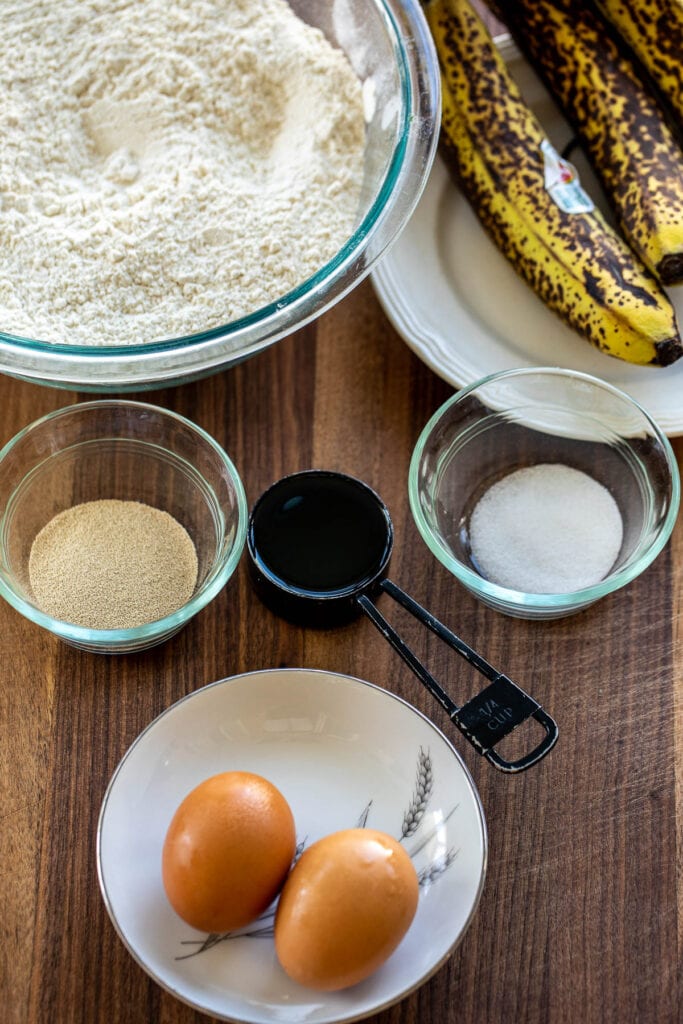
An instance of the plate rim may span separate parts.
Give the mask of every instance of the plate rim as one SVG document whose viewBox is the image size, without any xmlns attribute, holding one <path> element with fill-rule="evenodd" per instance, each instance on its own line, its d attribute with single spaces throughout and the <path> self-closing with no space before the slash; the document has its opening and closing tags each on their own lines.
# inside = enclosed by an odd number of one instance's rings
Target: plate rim
<svg viewBox="0 0 683 1024">
<path fill-rule="evenodd" d="M 96 831 L 96 864 L 99 889 L 110 921 L 128 953 L 148 977 L 163 990 L 191 1008 L 228 1024 L 253 1024 L 245 1018 L 219 1013 L 189 998 L 170 983 L 158 977 L 144 961 L 125 935 L 117 919 L 104 878 L 102 859 L 102 835 L 108 805 L 115 785 L 128 759 L 160 721 L 179 709 L 188 701 L 212 689 L 244 681 L 256 676 L 313 675 L 349 681 L 375 691 L 396 701 L 432 729 L 447 746 L 464 774 L 466 784 L 472 795 L 480 832 L 482 854 L 477 888 L 470 911 L 461 930 L 447 950 L 417 982 L 369 1009 L 350 1015 L 327 1016 L 322 1024 L 351 1024 L 377 1014 L 402 1001 L 419 989 L 434 975 L 453 954 L 468 932 L 480 904 L 488 869 L 488 832 L 482 800 L 469 768 L 451 741 L 432 719 L 401 696 L 375 683 L 346 673 L 318 668 L 287 666 L 252 670 L 221 678 L 189 692 L 167 706 L 146 725 L 124 751 L 109 779 L 101 802 Z"/>
</svg>

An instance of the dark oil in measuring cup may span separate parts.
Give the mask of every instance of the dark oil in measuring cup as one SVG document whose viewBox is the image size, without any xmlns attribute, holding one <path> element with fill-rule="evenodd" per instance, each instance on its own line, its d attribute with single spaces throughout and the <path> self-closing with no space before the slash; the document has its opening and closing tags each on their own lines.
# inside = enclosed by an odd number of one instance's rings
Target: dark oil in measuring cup
<svg viewBox="0 0 683 1024">
<path fill-rule="evenodd" d="M 388 559 L 393 541 L 392 526 L 384 507 L 372 490 L 362 483 L 335 473 L 321 472 L 287 477 L 262 497 L 252 521 L 251 543 L 259 566 L 290 588 L 309 594 L 337 594 L 357 589 L 376 576 Z"/>
</svg>

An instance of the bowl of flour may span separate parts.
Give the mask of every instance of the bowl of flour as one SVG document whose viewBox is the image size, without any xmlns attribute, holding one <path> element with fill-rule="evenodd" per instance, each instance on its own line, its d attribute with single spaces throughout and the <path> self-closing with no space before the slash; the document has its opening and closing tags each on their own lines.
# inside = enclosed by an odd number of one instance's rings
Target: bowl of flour
<svg viewBox="0 0 683 1024">
<path fill-rule="evenodd" d="M 2 151 L 0 155 L 0 372 L 45 384 L 94 391 L 116 391 L 167 386 L 219 371 L 265 348 L 321 314 L 364 277 L 404 226 L 422 191 L 433 158 L 439 114 L 439 79 L 433 46 L 418 3 L 395 0 L 264 0 L 256 5 L 247 0 L 179 0 L 171 6 L 159 0 L 75 0 L 37 7 L 22 0 L 7 13 L 0 48 Z"/>
</svg>

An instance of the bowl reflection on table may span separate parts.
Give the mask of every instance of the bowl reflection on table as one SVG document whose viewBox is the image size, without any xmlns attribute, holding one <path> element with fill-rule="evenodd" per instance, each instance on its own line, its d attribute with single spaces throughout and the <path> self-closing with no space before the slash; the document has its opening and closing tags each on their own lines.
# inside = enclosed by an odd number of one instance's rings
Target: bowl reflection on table
<svg viewBox="0 0 683 1024">
<path fill-rule="evenodd" d="M 680 502 L 680 482 L 676 460 L 668 439 L 648 413 L 623 392 L 590 375 L 557 368 L 527 368 L 496 373 L 456 393 L 433 415 L 418 439 L 410 465 L 409 496 L 415 522 L 430 550 L 473 595 L 498 611 L 523 618 L 553 618 L 576 612 L 635 579 L 662 550 L 672 531 Z M 482 574 L 472 553 L 470 529 L 472 511 L 492 484 L 521 467 L 555 463 L 577 469 L 602 485 L 616 502 L 623 524 L 623 537 L 618 555 L 607 575 L 593 584 L 565 593 L 528 593 L 499 585 Z"/>
<path fill-rule="evenodd" d="M 144 403 L 105 399 L 68 406 L 44 417 L 24 429 L 0 451 L 0 594 L 24 616 L 75 647 L 102 653 L 125 653 L 153 646 L 171 637 L 219 593 L 237 566 L 246 539 L 247 505 L 241 480 L 229 457 L 209 435 L 181 415 Z M 56 619 L 43 611 L 34 598 L 29 577 L 29 559 L 33 542 L 39 531 L 58 514 L 78 504 L 104 499 L 141 502 L 169 513 L 188 533 L 197 552 L 198 576 L 191 598 L 179 608 L 156 621 L 125 629 L 95 629 Z"/>
<path fill-rule="evenodd" d="M 439 73 L 432 41 L 418 0 L 337 0 L 333 3 L 291 0 L 291 6 L 301 19 L 319 28 L 332 43 L 342 48 L 363 84 L 366 98 L 366 134 L 364 176 L 355 229 L 336 254 L 319 271 L 277 301 L 235 321 L 207 330 L 198 322 L 197 333 L 183 337 L 166 336 L 154 342 L 136 345 L 134 337 L 122 339 L 121 346 L 87 345 L 54 344 L 13 334 L 0 331 L 0 372 L 47 385 L 96 392 L 140 390 L 182 383 L 224 369 L 264 349 L 317 317 L 363 279 L 405 225 L 423 189 L 434 155 L 440 107 Z"/>
</svg>

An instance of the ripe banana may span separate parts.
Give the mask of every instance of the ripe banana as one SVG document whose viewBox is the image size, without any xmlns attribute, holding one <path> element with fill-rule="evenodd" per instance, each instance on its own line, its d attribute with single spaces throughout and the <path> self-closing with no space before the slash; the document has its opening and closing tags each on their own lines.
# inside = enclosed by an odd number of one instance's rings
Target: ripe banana
<svg viewBox="0 0 683 1024">
<path fill-rule="evenodd" d="M 629 362 L 665 366 L 682 356 L 683 350 L 672 305 L 652 274 L 640 263 L 629 248 L 575 185 L 560 179 L 568 167 L 555 154 L 535 116 L 526 105 L 483 22 L 467 0 L 428 0 L 425 10 L 439 54 L 442 83 L 441 149 L 444 157 L 485 229 L 511 263 L 549 307 L 600 350 Z M 559 180 L 551 179 L 553 169 L 559 172 Z M 557 202 L 576 210 L 570 213 Z"/>
<path fill-rule="evenodd" d="M 683 0 L 597 0 L 597 4 L 640 60 L 668 104 L 681 132 L 683 133 Z"/>
<path fill-rule="evenodd" d="M 496 9 L 576 131 L 609 199 L 621 231 L 638 256 L 664 285 L 683 283 L 683 154 L 664 118 L 657 101 L 639 77 L 635 67 L 617 43 L 607 22 L 584 0 L 495 0 Z"/>
</svg>

